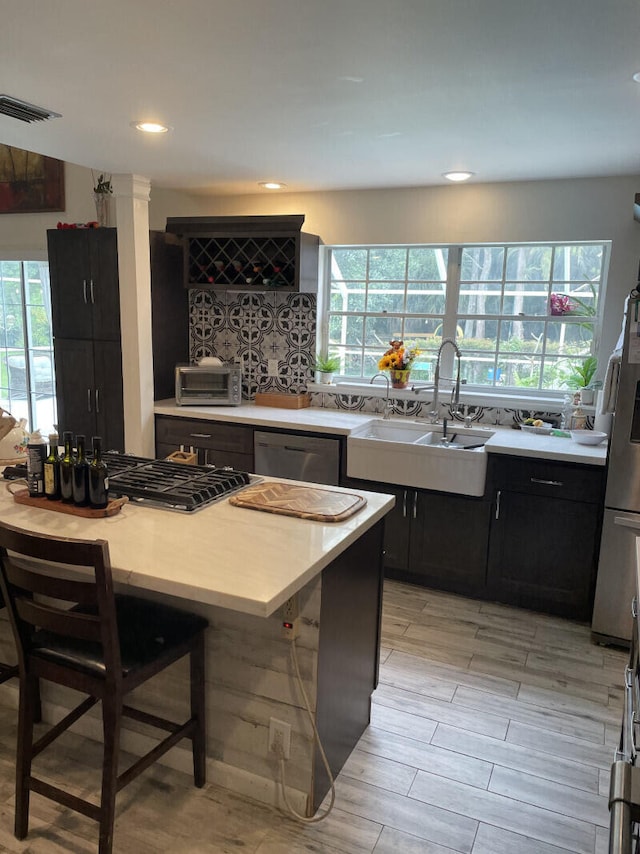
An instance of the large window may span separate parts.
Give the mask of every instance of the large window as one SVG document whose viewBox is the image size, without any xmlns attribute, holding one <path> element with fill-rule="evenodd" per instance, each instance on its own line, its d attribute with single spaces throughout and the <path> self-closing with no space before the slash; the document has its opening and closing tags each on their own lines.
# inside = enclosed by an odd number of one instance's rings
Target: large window
<svg viewBox="0 0 640 854">
<path fill-rule="evenodd" d="M 29 431 L 38 427 L 45 435 L 52 431 L 56 420 L 56 410 L 49 274 L 47 262 L 31 261 L 0 261 L 0 405 L 17 419 L 25 417 Z"/>
<path fill-rule="evenodd" d="M 325 315 L 324 343 L 331 354 L 340 357 L 340 375 L 345 378 L 370 378 L 378 369 L 378 360 L 393 338 L 422 350 L 412 372 L 412 380 L 432 380 L 436 355 L 443 338 L 454 338 L 462 353 L 462 378 L 475 387 L 565 391 L 572 384 L 573 373 L 595 351 L 608 257 L 608 243 L 544 244 L 513 245 L 329 247 L 328 252 L 328 300 Z M 453 349 L 447 347 L 443 354 L 444 366 L 451 367 Z"/>
</svg>

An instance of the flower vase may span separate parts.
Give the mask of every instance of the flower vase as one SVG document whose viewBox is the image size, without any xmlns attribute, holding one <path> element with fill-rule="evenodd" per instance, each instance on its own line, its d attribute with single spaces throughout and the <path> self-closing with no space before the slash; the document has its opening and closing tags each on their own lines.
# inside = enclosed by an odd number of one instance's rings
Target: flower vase
<svg viewBox="0 0 640 854">
<path fill-rule="evenodd" d="M 100 227 L 109 227 L 110 202 L 110 198 L 108 194 L 104 193 L 94 193 L 94 198 L 96 209 L 97 220 Z"/>
<path fill-rule="evenodd" d="M 390 370 L 391 386 L 395 389 L 403 389 L 407 387 L 411 370 Z"/>
</svg>

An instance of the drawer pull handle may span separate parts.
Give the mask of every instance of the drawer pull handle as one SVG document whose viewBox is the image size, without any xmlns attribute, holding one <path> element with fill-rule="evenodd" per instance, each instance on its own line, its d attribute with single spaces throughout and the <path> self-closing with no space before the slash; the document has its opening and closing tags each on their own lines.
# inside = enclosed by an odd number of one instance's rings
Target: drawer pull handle
<svg viewBox="0 0 640 854">
<path fill-rule="evenodd" d="M 560 481 L 552 480 L 542 479 L 531 477 L 529 482 L 539 484 L 559 487 L 563 487 L 564 483 Z"/>
<path fill-rule="evenodd" d="M 87 410 L 90 414 L 92 412 L 91 399 L 91 389 L 87 387 Z"/>
<path fill-rule="evenodd" d="M 403 518 L 406 518 L 407 514 L 407 490 L 403 490 L 402 514 Z"/>
<path fill-rule="evenodd" d="M 205 439 L 209 439 L 211 438 L 211 434 L 198 433 L 189 433 L 190 437 L 195 438 Z"/>
<path fill-rule="evenodd" d="M 634 596 L 632 600 L 631 606 L 631 610 L 632 616 L 635 620 L 638 616 L 638 602 L 637 597 Z"/>
<path fill-rule="evenodd" d="M 89 303 L 88 302 L 87 297 L 87 283 L 86 279 L 83 279 L 83 299 L 85 304 Z"/>
<path fill-rule="evenodd" d="M 415 492 L 414 490 L 413 507 L 413 511 L 412 513 L 413 519 L 417 519 L 417 510 L 418 494 L 417 489 Z"/>
<path fill-rule="evenodd" d="M 498 490 L 497 493 L 496 498 L 496 502 L 495 519 L 498 520 L 500 516 L 500 508 L 501 494 L 501 490 Z"/>
</svg>

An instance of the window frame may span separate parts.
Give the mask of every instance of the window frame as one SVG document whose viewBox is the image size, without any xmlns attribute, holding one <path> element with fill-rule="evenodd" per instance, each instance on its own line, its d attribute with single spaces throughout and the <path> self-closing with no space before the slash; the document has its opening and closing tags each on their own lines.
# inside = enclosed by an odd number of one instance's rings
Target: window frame
<svg viewBox="0 0 640 854">
<path fill-rule="evenodd" d="M 21 345 L 9 345 L 6 339 L 0 340 L 0 356 L 3 360 L 8 384 L 0 387 L 1 394 L 7 393 L 6 399 L 2 397 L 15 419 L 25 417 L 29 431 L 39 428 L 53 430 L 57 419 L 57 402 L 55 384 L 55 369 L 53 341 L 51 295 L 49 266 L 48 259 L 35 252 L 29 257 L 8 257 L 0 256 L 0 266 L 4 264 L 19 264 L 19 278 L 20 304 L 19 309 L 23 340 Z M 42 308 L 45 313 L 50 334 L 49 339 L 49 346 L 37 345 L 33 342 L 32 309 Z M 9 367 L 9 352 L 13 356 L 19 355 L 24 359 L 24 388 L 12 382 Z M 31 264 L 37 264 L 39 273 L 38 280 L 42 289 L 42 303 L 32 301 L 29 268 Z M 47 356 L 50 364 L 49 382 L 45 381 L 46 391 L 42 391 L 37 385 L 43 381 L 33 361 L 39 356 Z M 52 423 L 38 424 L 39 411 L 38 401 L 51 400 L 47 407 L 52 417 Z M 7 316 L 3 295 L 0 293 L 0 313 L 3 318 Z M 4 279 L 4 275 L 0 269 L 0 277 Z"/>
<path fill-rule="evenodd" d="M 440 339 L 449 338 L 456 340 L 459 323 L 469 319 L 496 322 L 498 335 L 494 340 L 495 348 L 486 352 L 496 366 L 500 357 L 499 334 L 504 321 L 544 322 L 544 336 L 541 357 L 546 357 L 550 324 L 557 322 L 551 315 L 497 314 L 470 315 L 459 311 L 459 299 L 461 287 L 461 265 L 463 250 L 494 247 L 504 250 L 502 277 L 494 283 L 500 288 L 500 308 L 504 305 L 507 284 L 514 280 L 508 278 L 506 269 L 508 250 L 516 248 L 548 247 L 552 250 L 547 277 L 536 280 L 550 295 L 553 286 L 582 280 L 562 280 L 554 278 L 554 265 L 557 248 L 591 246 L 602 247 L 597 305 L 595 315 L 563 315 L 561 322 L 572 324 L 588 323 L 594 325 L 590 351 L 582 356 L 597 355 L 601 336 L 607 283 L 611 252 L 611 240 L 552 240 L 546 241 L 528 241 L 419 244 L 336 244 L 323 247 L 323 271 L 318 308 L 318 352 L 327 353 L 329 349 L 329 327 L 332 316 L 375 317 L 395 317 L 403 329 L 407 318 L 431 317 L 434 315 L 404 312 L 331 311 L 332 253 L 337 250 L 381 250 L 442 249 L 448 252 L 444 313 L 442 317 L 442 334 Z M 547 388 L 543 386 L 544 373 L 541 369 L 537 387 L 512 385 L 508 386 L 466 382 L 464 388 L 467 392 L 498 397 L 551 398 L 562 399 L 568 392 L 568 388 Z M 452 347 L 443 349 L 441 359 L 441 375 L 453 376 L 455 355 Z M 369 382 L 370 375 L 355 376 L 336 373 L 334 381 L 355 384 Z M 368 294 L 370 283 L 368 253 L 364 293 Z M 429 381 L 417 380 L 415 386 L 430 385 Z M 405 296 L 409 276 L 404 275 Z M 369 348 L 362 342 L 363 357 Z M 412 337 L 404 335 L 408 345 Z"/>
</svg>

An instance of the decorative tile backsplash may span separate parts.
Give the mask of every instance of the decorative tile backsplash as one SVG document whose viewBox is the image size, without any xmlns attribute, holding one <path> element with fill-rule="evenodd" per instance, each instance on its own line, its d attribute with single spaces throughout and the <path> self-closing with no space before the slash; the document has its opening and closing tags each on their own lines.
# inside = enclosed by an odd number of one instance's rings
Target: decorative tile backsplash
<svg viewBox="0 0 640 854">
<path fill-rule="evenodd" d="M 226 292 L 192 289 L 189 293 L 190 317 L 190 359 L 195 362 L 204 356 L 216 356 L 223 361 L 241 364 L 243 375 L 243 397 L 251 401 L 258 391 L 288 391 L 296 393 L 306 391 L 307 383 L 314 380 L 317 308 L 316 295 L 269 292 Z M 536 417 L 560 426 L 561 412 L 469 406 L 456 413 L 444 402 L 439 406 L 440 416 L 463 422 L 466 414 L 474 423 L 506 425 L 519 422 L 528 417 Z M 381 412 L 382 398 L 363 395 L 313 392 L 311 405 L 345 411 Z M 397 415 L 426 417 L 431 407 L 430 401 L 392 398 L 393 412 Z M 269 376 L 269 360 L 277 360 L 277 376 Z M 590 416 L 586 425 L 592 429 L 594 419 Z"/>
<path fill-rule="evenodd" d="M 241 364 L 243 373 L 243 398 L 253 399 L 257 391 L 304 391 L 308 382 L 313 379 L 316 345 L 316 296 L 312 294 L 232 292 L 218 292 L 192 289 L 189 293 L 190 317 L 190 359 L 195 362 L 204 356 L 216 356 L 223 361 Z M 269 376 L 269 360 L 278 360 L 277 376 Z"/>
</svg>

